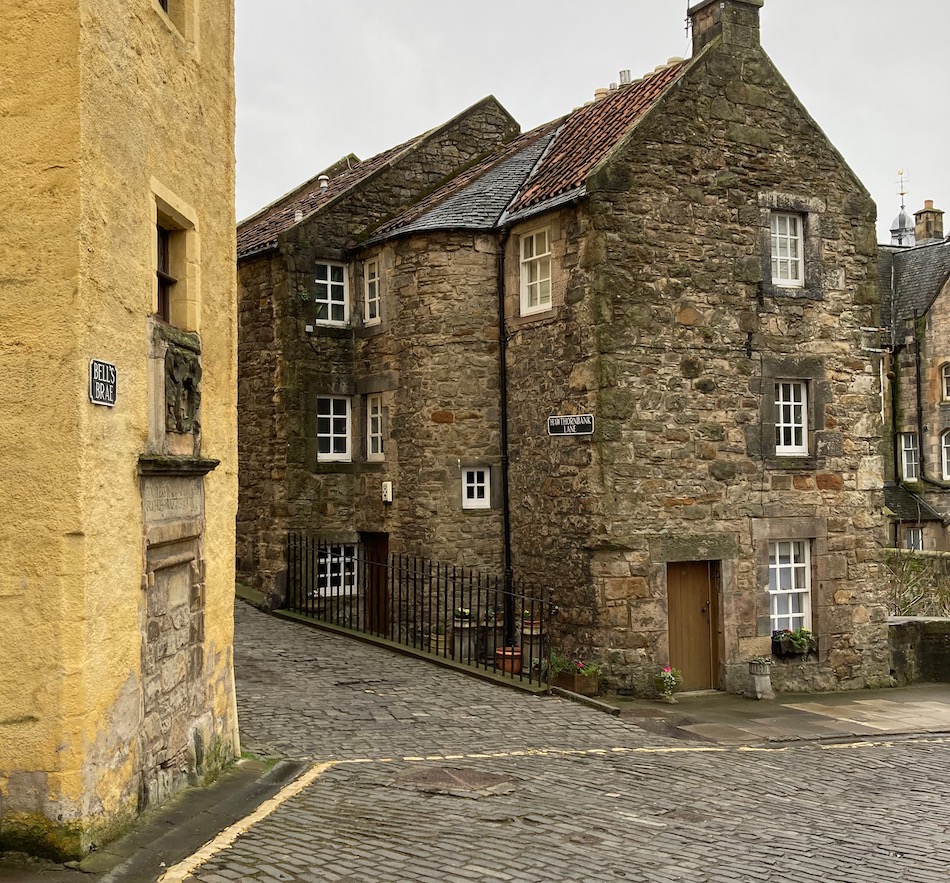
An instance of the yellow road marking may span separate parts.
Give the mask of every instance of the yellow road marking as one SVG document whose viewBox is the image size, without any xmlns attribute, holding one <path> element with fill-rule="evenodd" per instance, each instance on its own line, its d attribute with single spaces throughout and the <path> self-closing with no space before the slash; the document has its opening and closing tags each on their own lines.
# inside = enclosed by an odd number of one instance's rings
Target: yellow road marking
<svg viewBox="0 0 950 883">
<path fill-rule="evenodd" d="M 275 795 L 262 803 L 255 811 L 228 827 L 191 856 L 169 869 L 159 878 L 158 883 L 181 883 L 199 867 L 219 852 L 231 845 L 238 837 L 279 808 L 282 804 L 299 793 L 327 770 L 336 765 L 335 760 L 314 765 L 295 780 L 284 787 Z"/>
<path fill-rule="evenodd" d="M 503 752 L 392 757 L 339 759 L 315 764 L 248 815 L 223 831 L 192 855 L 168 870 L 159 879 L 156 883 L 183 883 L 199 867 L 219 852 L 227 848 L 242 834 L 271 814 L 289 799 L 297 795 L 332 767 L 348 765 L 387 764 L 402 762 L 419 763 L 460 760 L 499 759 L 528 757 L 605 756 L 609 754 L 701 754 L 738 752 L 783 752 L 798 748 L 815 746 L 822 750 L 860 749 L 879 747 L 893 747 L 897 744 L 947 744 L 950 738 L 945 737 L 912 738 L 825 744 L 810 742 L 771 746 L 731 746 L 697 745 L 645 747 L 633 747 L 617 746 L 608 748 L 566 749 L 553 748 L 516 750 Z"/>
</svg>

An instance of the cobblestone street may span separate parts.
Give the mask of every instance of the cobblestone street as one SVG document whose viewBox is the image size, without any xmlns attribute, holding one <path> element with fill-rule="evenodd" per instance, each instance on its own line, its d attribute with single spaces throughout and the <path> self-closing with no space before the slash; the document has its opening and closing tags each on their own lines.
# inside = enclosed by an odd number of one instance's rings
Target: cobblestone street
<svg viewBox="0 0 950 883">
<path fill-rule="evenodd" d="M 209 883 L 228 881 L 674 881 L 932 881 L 946 879 L 950 868 L 950 794 L 946 774 L 950 741 L 940 736 L 849 744 L 803 743 L 777 748 L 727 746 L 651 735 L 629 722 L 562 699 L 527 695 L 350 640 L 265 616 L 242 603 L 236 608 L 238 696 L 245 749 L 261 754 L 306 759 L 318 765 L 312 782 L 184 878 Z"/>
</svg>

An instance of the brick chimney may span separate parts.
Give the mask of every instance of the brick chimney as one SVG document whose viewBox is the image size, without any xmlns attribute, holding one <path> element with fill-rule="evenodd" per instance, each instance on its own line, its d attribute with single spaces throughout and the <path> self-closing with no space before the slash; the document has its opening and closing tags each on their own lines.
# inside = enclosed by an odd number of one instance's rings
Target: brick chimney
<svg viewBox="0 0 950 883">
<path fill-rule="evenodd" d="M 933 207 L 933 199 L 924 201 L 924 208 L 914 213 L 915 221 L 915 240 L 918 245 L 927 241 L 939 241 L 944 239 L 943 224 L 943 211 Z"/>
<path fill-rule="evenodd" d="M 692 55 L 697 55 L 701 49 L 714 39 L 721 36 L 724 44 L 745 47 L 758 46 L 760 42 L 759 9 L 764 5 L 764 0 L 702 0 L 689 9 L 689 14 L 692 32 Z"/>
</svg>

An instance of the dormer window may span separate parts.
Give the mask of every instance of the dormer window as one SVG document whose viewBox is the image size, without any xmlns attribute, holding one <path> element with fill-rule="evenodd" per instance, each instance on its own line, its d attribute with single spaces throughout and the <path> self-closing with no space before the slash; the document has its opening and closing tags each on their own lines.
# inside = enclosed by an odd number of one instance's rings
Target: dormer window
<svg viewBox="0 0 950 883">
<path fill-rule="evenodd" d="M 520 285 L 521 315 L 526 315 L 551 309 L 551 269 L 550 232 L 547 227 L 521 236 L 520 244 L 520 262 L 521 274 Z"/>
</svg>

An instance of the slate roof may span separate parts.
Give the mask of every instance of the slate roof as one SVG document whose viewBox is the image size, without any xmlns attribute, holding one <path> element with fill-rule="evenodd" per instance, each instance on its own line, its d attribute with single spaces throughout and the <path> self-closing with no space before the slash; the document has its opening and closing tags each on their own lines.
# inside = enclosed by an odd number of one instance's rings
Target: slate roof
<svg viewBox="0 0 950 883">
<path fill-rule="evenodd" d="M 929 505 L 923 500 L 901 485 L 884 485 L 884 497 L 885 505 L 890 511 L 895 519 L 902 522 L 930 522 L 935 521 L 942 522 L 943 518 Z"/>
<path fill-rule="evenodd" d="M 586 181 L 591 172 L 630 131 L 681 73 L 688 62 L 677 61 L 661 68 L 637 82 L 609 92 L 606 97 L 526 133 L 379 229 L 369 242 L 414 231 L 440 229 L 485 229 L 548 209 L 586 193 Z"/>
<path fill-rule="evenodd" d="M 557 120 L 526 133 L 456 177 L 443 187 L 421 200 L 401 215 L 379 228 L 369 243 L 381 240 L 394 232 L 405 233 L 436 229 L 493 229 L 512 200 L 517 194 L 547 148 L 561 120 Z"/>
<path fill-rule="evenodd" d="M 349 158 L 353 164 L 339 163 L 319 174 L 241 223 L 237 232 L 237 252 L 239 256 L 245 256 L 276 245 L 278 235 L 292 228 L 296 223 L 296 212 L 301 210 L 305 218 L 336 197 L 369 177 L 396 157 L 412 148 L 424 138 L 423 134 L 364 161 L 359 161 L 353 154 Z M 324 174 L 331 176 L 325 191 L 319 187 L 319 177 Z"/>
<path fill-rule="evenodd" d="M 913 318 L 915 311 L 919 315 L 925 313 L 950 278 L 950 239 L 941 242 L 908 248 L 881 247 L 880 251 L 889 253 L 893 268 L 892 279 L 882 278 L 885 294 L 890 290 L 892 317 L 897 322 Z M 886 274 L 886 269 L 880 268 L 878 274 Z"/>
</svg>

